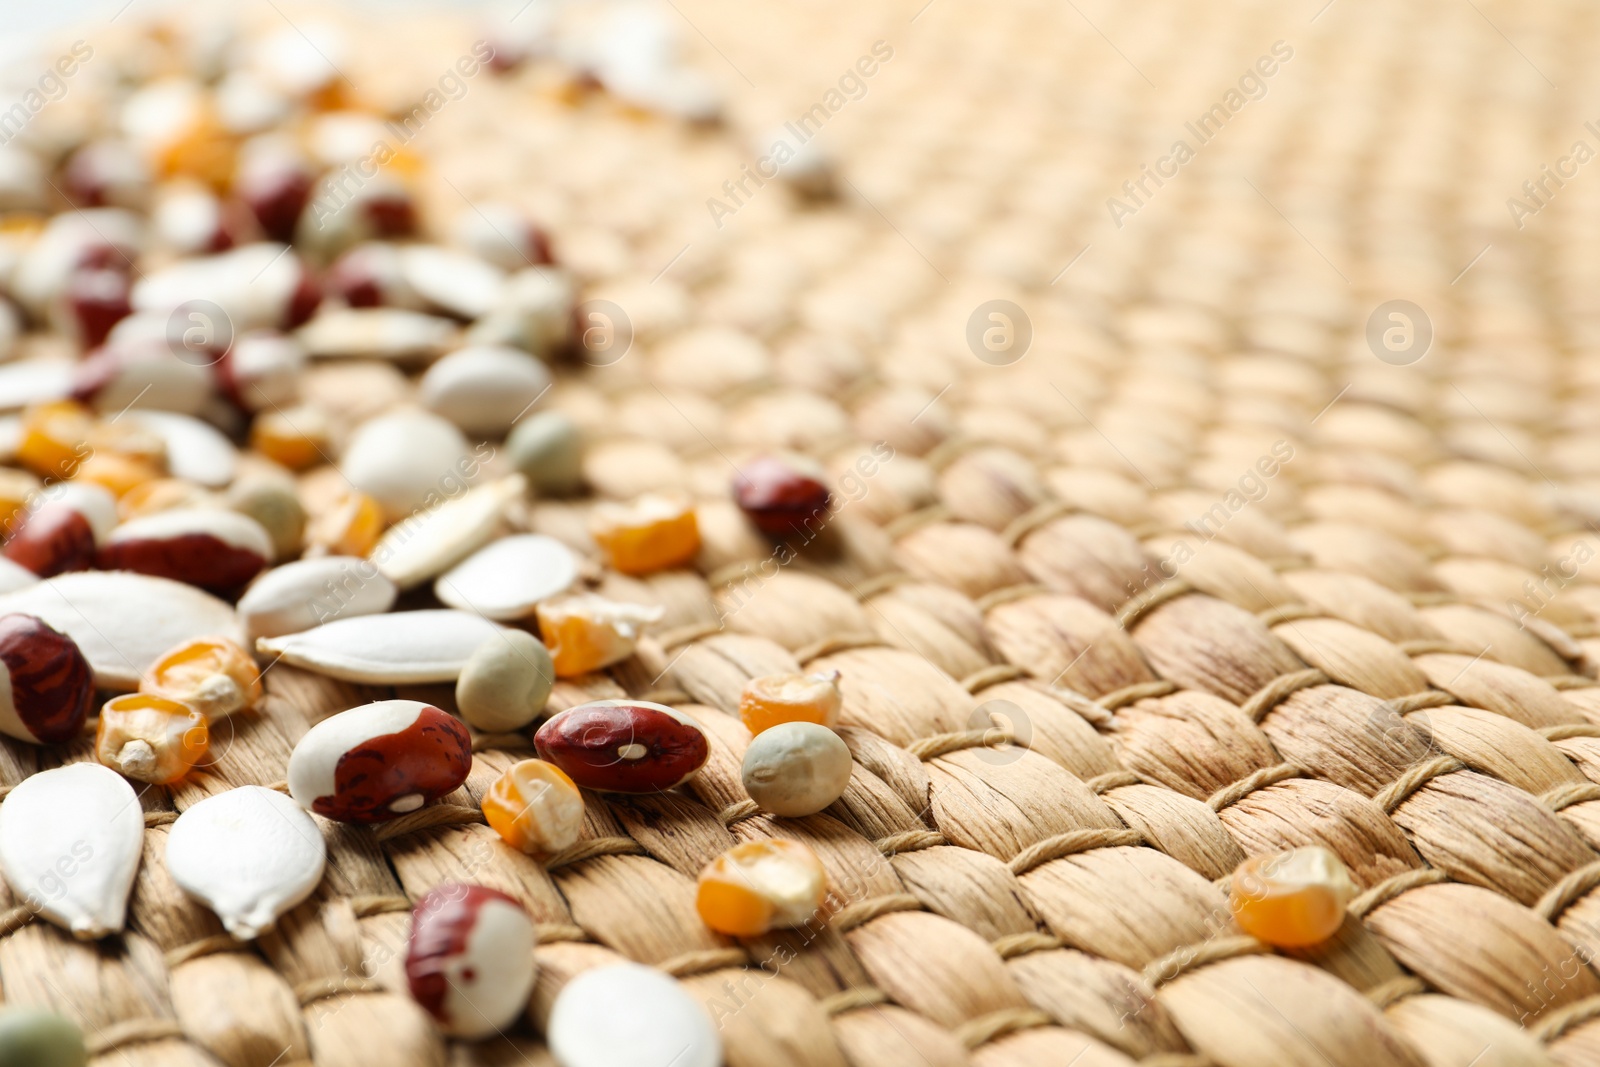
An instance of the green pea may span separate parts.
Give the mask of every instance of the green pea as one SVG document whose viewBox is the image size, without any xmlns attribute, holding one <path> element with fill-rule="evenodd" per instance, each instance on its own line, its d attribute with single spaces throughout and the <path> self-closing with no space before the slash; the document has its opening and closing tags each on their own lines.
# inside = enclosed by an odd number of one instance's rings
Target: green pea
<svg viewBox="0 0 1600 1067">
<path fill-rule="evenodd" d="M 538 412 L 518 423 L 507 437 L 506 446 L 515 467 L 528 478 L 530 485 L 537 493 L 554 496 L 572 495 L 581 488 L 583 479 L 581 470 L 582 452 L 579 430 L 571 418 L 559 411 Z"/>
<path fill-rule="evenodd" d="M 70 1021 L 56 1014 L 31 1008 L 11 1007 L 0 1009 L 0 1063 L 12 1067 L 86 1067 L 88 1055 L 81 1031 Z"/>
</svg>

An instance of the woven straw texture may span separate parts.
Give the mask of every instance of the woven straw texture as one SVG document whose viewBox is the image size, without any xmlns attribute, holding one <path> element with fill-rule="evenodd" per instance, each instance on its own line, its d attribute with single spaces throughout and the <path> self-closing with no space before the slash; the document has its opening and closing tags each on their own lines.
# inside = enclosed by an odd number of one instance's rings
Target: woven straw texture
<svg viewBox="0 0 1600 1067">
<path fill-rule="evenodd" d="M 676 7 L 688 49 L 726 91 L 729 123 L 709 130 L 633 111 L 544 64 L 474 85 L 418 139 L 439 215 L 486 196 L 517 200 L 550 226 L 562 261 L 632 320 L 633 347 L 611 366 L 563 368 L 547 401 L 585 426 L 594 499 L 674 486 L 696 495 L 705 545 L 694 568 L 634 580 L 594 567 L 586 580 L 602 594 L 666 608 L 635 657 L 604 674 L 557 684 L 552 710 L 597 698 L 647 695 L 698 716 L 714 740 L 711 764 L 681 792 L 632 800 L 590 796 L 583 842 L 545 865 L 508 848 L 483 824 L 477 801 L 498 773 L 532 750 L 527 734 L 478 736 L 473 776 L 455 796 L 375 829 L 325 824 L 330 868 L 318 893 L 254 945 L 237 945 L 164 871 L 166 826 L 199 798 L 243 783 L 280 784 L 292 745 L 318 719 L 391 692 L 348 686 L 277 664 L 261 711 L 234 719 L 224 758 L 182 788 L 146 790 L 147 847 L 124 938 L 83 945 L 0 897 L 0 981 L 7 1001 L 45 1005 L 80 1020 L 101 1064 L 131 1067 L 416 1067 L 553 1063 L 539 1036 L 555 994 L 577 971 L 626 957 L 672 973 L 717 1019 L 732 1067 L 1116 1067 L 1492 1067 L 1600 1064 L 1600 720 L 1599 655 L 1600 383 L 1600 181 L 1573 157 L 1596 95 L 1595 8 L 1579 3 L 1079 4 L 737 4 L 706 0 Z M 401 968 L 412 900 L 444 881 L 475 881 L 515 895 L 540 924 L 540 976 L 527 1019 L 501 1039 L 445 1042 L 406 994 Z M 801 668 L 841 671 L 854 779 L 837 805 L 808 819 L 761 816 L 741 789 L 738 692 L 749 677 Z M 709 932 L 692 906 L 697 871 L 730 844 L 769 837 L 804 840 L 824 859 L 843 909 L 820 926 L 738 942 Z M 1309 843 L 1335 851 L 1361 890 L 1337 938 L 1311 951 L 1276 952 L 1237 931 L 1227 907 L 1227 878 L 1245 857 Z M 840 508 L 823 535 L 792 559 L 755 535 L 729 499 L 730 465 L 773 447 L 811 454 L 833 471 Z M 470 24 L 370 26 L 346 74 L 371 100 L 406 101 L 469 45 Z M 810 205 L 773 183 L 730 194 L 762 133 L 822 102 L 841 195 Z M 1424 309 L 1434 334 L 1425 358 L 1399 366 L 1374 355 L 1367 317 L 1395 298 Z M 968 341 L 974 308 L 1002 298 L 1026 314 L 1032 340 L 1019 360 Z M 529 502 L 513 519 L 594 557 L 584 500 Z M 349 418 L 404 397 L 411 382 L 355 393 L 321 371 L 323 400 Z M 0 787 L 84 754 L 0 743 Z M 836 108 L 825 97 L 878 40 L 893 52 Z M 453 709 L 445 687 L 401 691 Z"/>
</svg>

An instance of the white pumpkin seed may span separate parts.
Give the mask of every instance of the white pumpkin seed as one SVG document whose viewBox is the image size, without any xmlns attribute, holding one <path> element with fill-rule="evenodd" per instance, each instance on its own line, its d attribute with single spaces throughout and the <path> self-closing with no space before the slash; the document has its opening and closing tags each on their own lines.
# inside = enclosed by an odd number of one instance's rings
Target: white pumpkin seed
<svg viewBox="0 0 1600 1067">
<path fill-rule="evenodd" d="M 445 318 L 399 308 L 378 307 L 341 309 L 320 314 L 298 330 L 297 338 L 310 356 L 320 358 L 376 357 L 400 362 L 432 359 L 448 349 L 457 332 L 455 323 Z"/>
<path fill-rule="evenodd" d="M 0 557 L 0 594 L 13 592 L 37 583 L 40 579 L 33 572 L 3 557 Z"/>
<path fill-rule="evenodd" d="M 502 629 L 496 624 L 471 613 L 449 610 L 425 610 L 340 619 L 301 633 L 257 640 L 256 649 L 264 654 L 280 655 L 287 663 L 342 680 L 375 684 L 401 684 L 454 682 L 477 646 Z"/>
<path fill-rule="evenodd" d="M 251 640 L 300 632 L 340 618 L 350 618 L 387 612 L 399 594 L 394 584 L 371 562 L 354 557 L 332 556 L 291 562 L 262 574 L 238 601 L 237 609 L 246 633 Z"/>
<path fill-rule="evenodd" d="M 73 385 L 77 363 L 58 360 L 30 359 L 0 367 L 0 410 L 11 411 L 19 410 L 33 404 L 66 398 L 70 393 Z"/>
<path fill-rule="evenodd" d="M 128 898 L 142 853 L 144 821 L 137 794 L 123 777 L 99 764 L 83 762 L 40 772 L 17 784 L 0 807 L 0 867 L 15 897 L 84 941 L 122 931 Z"/>
<path fill-rule="evenodd" d="M 550 385 L 550 375 L 543 363 L 523 351 L 505 346 L 475 345 L 445 355 L 424 374 L 420 383 L 421 400 L 429 409 L 446 418 L 466 432 L 479 437 L 498 437 L 504 435 L 518 418 L 529 410 Z"/>
<path fill-rule="evenodd" d="M 379 416 L 360 425 L 346 449 L 340 465 L 344 476 L 358 489 L 377 500 L 392 521 L 396 521 L 442 497 L 461 490 L 477 468 L 466 439 L 453 424 L 429 412 L 410 410 Z"/>
<path fill-rule="evenodd" d="M 503 538 L 487 545 L 439 577 L 433 588 L 440 601 L 449 606 L 499 620 L 521 619 L 532 615 L 538 602 L 565 591 L 578 577 L 577 557 L 564 543 L 546 535 L 528 534 Z"/>
<path fill-rule="evenodd" d="M 437 246 L 411 245 L 399 249 L 401 273 L 410 287 L 431 304 L 444 312 L 469 320 L 481 317 L 500 301 L 505 283 L 504 272 L 474 255 Z"/>
<path fill-rule="evenodd" d="M 37 616 L 73 639 L 90 663 L 97 687 L 118 691 L 134 691 L 143 673 L 167 650 L 195 638 L 218 635 L 242 642 L 243 634 L 234 611 L 226 603 L 188 584 L 124 571 L 70 572 L 0 596 L 0 614 L 23 612 Z"/>
<path fill-rule="evenodd" d="M 164 269 L 144 275 L 133 287 L 132 302 L 135 311 L 168 314 L 190 301 L 207 300 L 222 307 L 234 332 L 281 326 L 301 283 L 305 269 L 297 257 L 280 244 L 262 241 L 216 255 L 179 260 Z"/>
<path fill-rule="evenodd" d="M 411 588 L 445 571 L 488 542 L 509 503 L 525 492 L 526 480 L 517 474 L 471 490 L 430 510 L 405 519 L 389 529 L 374 547 L 369 556 L 389 579 L 402 589 Z"/>
<path fill-rule="evenodd" d="M 278 917 L 308 897 L 322 880 L 327 852 L 319 827 L 298 803 L 282 793 L 259 786 L 244 786 L 204 799 L 183 812 L 171 828 L 165 855 L 168 871 L 180 887 L 215 911 L 232 937 L 242 941 L 252 940 L 271 927 Z"/>
<path fill-rule="evenodd" d="M 160 436 L 165 442 L 169 471 L 172 476 L 214 488 L 226 486 L 233 480 L 238 459 L 237 449 L 224 435 L 211 425 L 197 418 L 173 412 L 155 411 L 129 411 L 124 417 Z"/>
<path fill-rule="evenodd" d="M 149 312 L 125 318 L 113 331 L 105 351 L 80 365 L 77 394 L 103 415 L 114 415 L 129 408 L 160 410 L 192 415 L 200 413 L 214 394 L 214 375 L 209 367 L 179 357 L 167 348 L 167 316 Z"/>
</svg>

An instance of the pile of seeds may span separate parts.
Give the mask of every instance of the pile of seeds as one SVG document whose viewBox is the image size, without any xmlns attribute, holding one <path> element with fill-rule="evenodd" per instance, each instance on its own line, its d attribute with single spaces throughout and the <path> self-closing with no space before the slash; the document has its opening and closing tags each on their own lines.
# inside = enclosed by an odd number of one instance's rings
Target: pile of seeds
<svg viewBox="0 0 1600 1067">
<path fill-rule="evenodd" d="M 1062 1063 L 1479 1067 L 1600 1063 L 1600 726 L 1594 405 L 1586 142 L 1549 157 L 1529 129 L 1582 138 L 1588 11 L 1334 6 L 1298 14 L 1244 1 L 1141 23 L 1129 9 L 808 8 L 804 13 L 624 1 L 515 5 L 471 27 L 430 15 L 379 28 L 297 10 L 134 18 L 62 47 L 36 92 L 0 125 L 0 1064 L 258 1067 L 550 1063 L 571 1067 Z"/>
</svg>

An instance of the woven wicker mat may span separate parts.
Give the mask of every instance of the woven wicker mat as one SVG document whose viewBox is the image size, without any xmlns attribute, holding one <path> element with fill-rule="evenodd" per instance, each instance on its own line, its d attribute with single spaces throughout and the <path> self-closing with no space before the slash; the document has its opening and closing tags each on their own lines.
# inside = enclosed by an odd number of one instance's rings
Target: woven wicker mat
<svg viewBox="0 0 1600 1067">
<path fill-rule="evenodd" d="M 707 770 L 681 793 L 625 801 L 591 796 L 584 842 L 548 866 L 508 849 L 481 823 L 480 793 L 531 745 L 526 735 L 480 737 L 473 775 L 456 796 L 376 829 L 326 825 L 331 861 L 321 890 L 256 945 L 236 945 L 164 872 L 166 825 L 198 797 L 243 783 L 280 783 L 292 744 L 316 719 L 381 695 L 274 666 L 261 712 L 241 718 L 214 769 L 178 790 L 145 792 L 148 845 L 125 938 L 81 945 L 7 899 L 0 972 L 7 1001 L 48 1005 L 81 1021 L 101 1064 L 246 1067 L 551 1063 L 538 1031 L 561 984 L 579 970 L 625 956 L 671 972 L 715 1015 L 732 1065 L 1438 1067 L 1600 1063 L 1600 689 L 1595 688 L 1600 409 L 1600 176 L 1581 167 L 1594 152 L 1596 8 L 1579 3 L 1017 4 L 759 5 L 703 0 L 673 10 L 694 60 L 726 90 L 728 125 L 709 130 L 627 109 L 545 64 L 473 85 L 418 138 L 440 218 L 485 195 L 518 200 L 548 224 L 588 294 L 625 308 L 636 338 L 618 363 L 563 369 L 548 400 L 591 431 L 586 473 L 600 498 L 677 485 L 699 496 L 706 547 L 695 568 L 640 580 L 594 571 L 599 591 L 667 609 L 635 657 L 610 672 L 559 685 L 551 705 L 646 693 L 699 715 L 715 740 Z M 450 879 L 494 885 L 523 900 L 541 926 L 540 977 L 528 1020 L 501 1040 L 445 1043 L 403 991 L 409 900 Z M 799 668 L 841 671 L 855 779 L 828 813 L 785 821 L 757 814 L 740 788 L 737 695 L 747 677 Z M 708 932 L 692 908 L 697 870 L 731 843 L 772 835 L 807 841 L 848 903 L 825 927 L 736 942 Z M 1339 853 L 1362 892 L 1336 939 L 1311 951 L 1275 952 L 1236 932 L 1226 906 L 1226 879 L 1246 856 L 1313 842 Z M 774 446 L 812 453 L 833 470 L 842 505 L 827 535 L 791 561 L 754 536 L 728 499 L 729 464 Z M 368 25 L 345 73 L 373 100 L 409 100 L 469 46 L 471 25 Z M 744 177 L 760 136 L 821 104 L 842 195 L 818 206 Z M 591 553 L 581 502 L 533 502 L 515 519 Z M 992 299 L 1020 309 L 1032 340 L 985 347 Z M 63 754 L 2 743 L 0 783 L 13 784 Z M 893 55 L 840 85 L 881 40 Z M 1406 322 L 1373 313 L 1389 300 L 1411 301 Z M 447 690 L 409 693 L 452 707 Z"/>
</svg>

